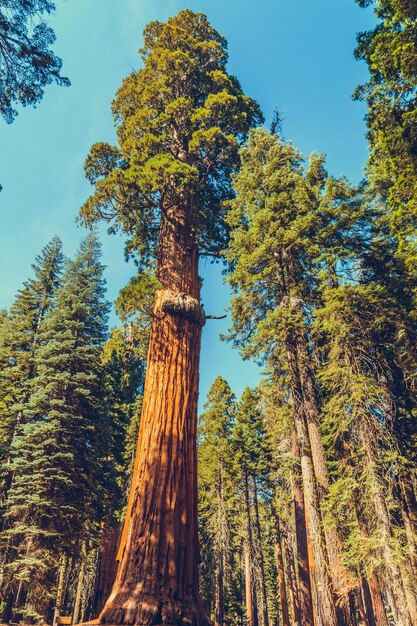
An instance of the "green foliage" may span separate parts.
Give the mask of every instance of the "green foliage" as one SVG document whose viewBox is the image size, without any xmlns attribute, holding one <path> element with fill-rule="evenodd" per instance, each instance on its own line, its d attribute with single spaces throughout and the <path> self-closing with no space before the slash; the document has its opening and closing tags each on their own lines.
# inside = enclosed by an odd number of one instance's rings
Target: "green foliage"
<svg viewBox="0 0 417 626">
<path fill-rule="evenodd" d="M 55 8 L 55 3 L 48 0 L 3 0 L 0 12 L 0 112 L 6 122 L 11 123 L 17 115 L 16 104 L 35 106 L 42 99 L 45 86 L 53 82 L 66 86 L 70 84 L 68 79 L 61 76 L 62 61 L 53 52 L 49 47 L 55 42 L 55 34 L 42 18 L 44 14 L 50 14 Z"/>
<path fill-rule="evenodd" d="M 25 420 L 20 426 L 11 447 L 11 470 L 14 476 L 7 498 L 7 514 L 8 526 L 2 537 L 11 541 L 16 556 L 7 567 L 14 580 L 30 581 L 28 610 L 43 609 L 45 600 L 39 589 L 47 590 L 52 581 L 59 554 L 63 552 L 69 554 L 81 541 L 96 520 L 97 511 L 104 513 L 107 507 L 108 481 L 110 473 L 106 434 L 107 427 L 104 410 L 104 392 L 100 359 L 101 347 L 105 339 L 108 306 L 104 299 L 103 268 L 99 260 L 100 252 L 95 236 L 91 235 L 82 243 L 75 261 L 67 264 L 61 285 L 57 291 L 51 308 L 40 324 L 38 342 L 33 358 L 36 375 L 29 381 L 30 396 L 24 410 Z"/>
<path fill-rule="evenodd" d="M 38 343 L 40 326 L 47 311 L 55 291 L 59 284 L 63 260 L 61 242 L 56 236 L 42 251 L 33 265 L 34 277 L 28 280 L 18 294 L 8 313 L 4 311 L 0 328 L 0 452 L 1 474 L 1 501 L 3 506 L 10 483 L 10 469 L 9 465 L 10 447 L 14 439 L 17 427 L 25 420 L 24 411 L 29 395 L 29 381 L 35 375 L 34 352 Z"/>
<path fill-rule="evenodd" d="M 165 23 L 151 22 L 144 31 L 144 45 L 140 52 L 144 66 L 125 79 L 113 104 L 113 112 L 120 146 L 115 147 L 102 143 L 94 145 L 86 162 L 86 176 L 95 187 L 94 193 L 81 210 L 81 219 L 88 225 L 100 219 L 111 222 L 110 231 L 120 228 L 129 235 L 127 254 L 137 252 L 141 265 L 146 267 L 150 260 L 155 259 L 160 217 L 168 215 L 170 207 L 185 204 L 191 208 L 191 219 L 201 253 L 214 254 L 225 244 L 227 232 L 224 223 L 224 201 L 231 196 L 230 179 L 239 164 L 238 147 L 250 127 L 262 119 L 256 102 L 244 95 L 237 79 L 226 72 L 227 52 L 225 39 L 215 31 L 203 14 L 185 10 Z"/>
<path fill-rule="evenodd" d="M 416 130 L 417 110 L 417 14 L 415 3 L 410 0 L 378 0 L 374 2 L 359 2 L 360 6 L 373 5 L 378 21 L 375 29 L 358 34 L 358 45 L 355 52 L 357 58 L 366 61 L 370 75 L 368 82 L 356 89 L 355 97 L 366 101 L 368 105 L 367 123 L 370 152 L 368 167 L 368 178 L 372 189 L 386 200 L 391 219 L 392 230 L 398 237 L 401 244 L 401 251 L 409 263 L 415 263 L 415 232 L 417 221 L 417 160 L 416 156 L 417 136 Z"/>
</svg>

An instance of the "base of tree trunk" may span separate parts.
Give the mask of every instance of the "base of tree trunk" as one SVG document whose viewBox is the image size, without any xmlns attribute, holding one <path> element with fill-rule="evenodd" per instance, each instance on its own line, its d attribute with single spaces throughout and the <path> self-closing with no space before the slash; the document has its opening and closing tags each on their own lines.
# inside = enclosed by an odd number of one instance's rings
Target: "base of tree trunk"
<svg viewBox="0 0 417 626">
<path fill-rule="evenodd" d="M 134 598 L 128 598 L 122 603 L 118 597 L 118 606 L 113 608 L 111 605 L 106 607 L 99 619 L 99 624 L 118 625 L 141 626 L 209 626 L 210 623 L 205 616 L 200 603 L 192 598 L 185 600 L 178 600 L 170 598 L 165 600 L 159 599 L 150 594 L 145 596 L 141 595 L 140 599 Z"/>
</svg>

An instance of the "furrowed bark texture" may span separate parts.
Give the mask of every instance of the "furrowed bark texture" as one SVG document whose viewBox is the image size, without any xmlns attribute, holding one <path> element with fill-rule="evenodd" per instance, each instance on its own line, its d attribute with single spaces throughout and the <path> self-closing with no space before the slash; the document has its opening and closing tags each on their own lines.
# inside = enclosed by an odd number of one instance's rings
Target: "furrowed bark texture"
<svg viewBox="0 0 417 626">
<path fill-rule="evenodd" d="M 207 625 L 198 594 L 198 567 L 196 440 L 199 359 L 203 313 L 200 305 L 197 249 L 190 225 L 190 210 L 173 207 L 166 210 L 161 222 L 158 255 L 157 277 L 163 287 L 156 296 L 148 357 L 142 414 L 130 498 L 119 551 L 120 564 L 112 592 L 100 616 L 101 623 L 147 625 Z"/>
<path fill-rule="evenodd" d="M 109 596 L 117 573 L 117 563 L 116 559 L 120 536 L 120 525 L 112 526 L 105 524 L 101 533 L 98 560 L 98 566 L 92 610 L 92 615 L 97 616 L 101 612 L 104 606 L 105 602 Z"/>
</svg>

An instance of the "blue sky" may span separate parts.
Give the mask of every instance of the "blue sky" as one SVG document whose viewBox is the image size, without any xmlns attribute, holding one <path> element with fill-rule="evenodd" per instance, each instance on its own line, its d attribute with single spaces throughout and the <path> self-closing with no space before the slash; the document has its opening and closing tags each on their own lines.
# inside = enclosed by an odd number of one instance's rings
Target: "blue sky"
<svg viewBox="0 0 417 626">
<path fill-rule="evenodd" d="M 0 181 L 4 188 L 0 195 L 1 227 L 0 238 L 0 308 L 9 306 L 17 290 L 30 274 L 30 266 L 41 247 L 56 234 L 62 238 L 66 255 L 73 255 L 84 231 L 74 223 L 77 212 L 89 193 L 89 185 L 84 179 L 83 162 L 94 141 L 114 141 L 115 134 L 110 109 L 111 101 L 124 76 L 141 66 L 137 51 L 141 44 L 143 27 L 152 19 L 164 20 L 185 7 L 206 13 L 213 24 L 228 40 L 230 56 L 229 70 L 238 76 L 246 93 L 258 100 L 268 122 L 277 107 L 284 117 L 284 135 L 305 153 L 313 150 L 327 153 L 329 170 L 333 175 L 346 175 L 354 181 L 360 180 L 367 153 L 364 121 L 364 106 L 350 100 L 355 86 L 366 79 L 366 67 L 352 58 L 356 33 L 373 25 L 372 13 L 359 8 L 352 0 L 97 0 L 57 0 L 57 11 L 49 20 L 58 37 L 54 50 L 64 59 L 64 72 L 73 84 L 67 89 L 50 86 L 37 109 L 22 109 L 16 121 L 9 126 L 0 121 Z M 229 327 L 227 321 L 209 321 L 204 331 L 201 366 L 201 402 L 215 377 L 220 374 L 228 380 L 236 394 L 259 380 L 259 369 L 253 363 L 244 363 L 230 346 L 219 341 L 219 334 Z M 119 237 L 103 235 L 102 239 L 109 299 L 113 300 L 135 270 L 123 260 L 123 240 Z M 203 298 L 208 314 L 220 314 L 228 304 L 229 292 L 222 282 L 221 267 L 203 264 L 200 272 L 204 275 Z"/>
</svg>

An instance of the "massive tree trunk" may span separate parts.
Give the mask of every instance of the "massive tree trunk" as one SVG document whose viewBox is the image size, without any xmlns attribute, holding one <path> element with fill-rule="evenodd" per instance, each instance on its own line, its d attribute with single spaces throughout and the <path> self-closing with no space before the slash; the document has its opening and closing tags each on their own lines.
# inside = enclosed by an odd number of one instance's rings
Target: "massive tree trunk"
<svg viewBox="0 0 417 626">
<path fill-rule="evenodd" d="M 164 210 L 160 228 L 157 275 L 162 287 L 157 293 L 153 314 L 142 412 L 132 484 L 119 553 L 120 564 L 112 592 L 100 616 L 101 623 L 148 625 L 207 625 L 198 593 L 198 565 L 196 439 L 199 357 L 204 314 L 200 304 L 200 280 L 198 276 L 198 255 L 191 225 L 191 205 L 183 208 L 173 207 Z"/>
</svg>

